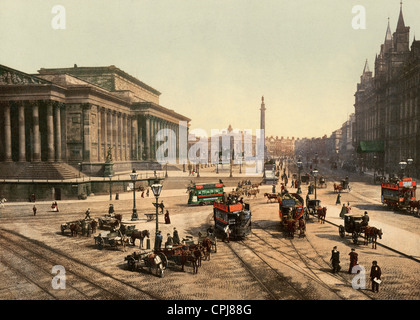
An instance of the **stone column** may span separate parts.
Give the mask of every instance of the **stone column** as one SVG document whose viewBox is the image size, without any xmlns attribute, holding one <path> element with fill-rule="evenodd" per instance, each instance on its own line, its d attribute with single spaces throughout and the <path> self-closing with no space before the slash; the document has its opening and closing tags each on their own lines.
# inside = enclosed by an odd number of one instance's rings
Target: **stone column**
<svg viewBox="0 0 420 320">
<path fill-rule="evenodd" d="M 53 102 L 51 101 L 46 101 L 47 113 L 47 161 L 49 162 L 54 161 L 55 152 L 54 151 L 54 134 L 53 113 Z"/>
<path fill-rule="evenodd" d="M 103 140 L 104 146 L 104 153 L 103 153 L 105 161 L 106 161 L 108 148 L 108 112 L 104 109 L 102 109 L 103 119 L 102 125 L 103 127 L 104 135 L 103 133 L 104 138 L 104 142 Z"/>
<path fill-rule="evenodd" d="M 18 112 L 19 140 L 19 157 L 18 161 L 23 162 L 27 161 L 26 160 L 26 153 L 25 132 L 25 127 L 24 102 L 19 100 L 18 105 Z"/>
<path fill-rule="evenodd" d="M 145 140 L 146 148 L 146 158 L 145 160 L 149 161 L 151 157 L 151 141 L 150 132 L 151 128 L 150 121 L 151 121 L 149 116 L 146 116 L 145 122 L 146 122 L 145 134 L 146 134 Z"/>
<path fill-rule="evenodd" d="M 33 101 L 31 104 L 32 108 L 33 128 L 33 138 L 34 142 L 33 151 L 33 161 L 36 162 L 40 162 L 41 160 L 41 141 L 39 127 L 39 105 L 38 101 Z"/>
<path fill-rule="evenodd" d="M 118 116 L 118 133 L 119 139 L 118 137 L 119 145 L 119 160 L 123 160 L 123 121 L 122 113 L 119 113 Z"/>
<path fill-rule="evenodd" d="M 61 151 L 62 153 L 61 146 L 61 138 L 62 140 L 61 133 L 61 103 L 56 103 L 55 106 L 55 158 L 56 162 L 61 162 L 62 160 Z"/>
<path fill-rule="evenodd" d="M 91 108 L 90 104 L 84 104 L 82 105 L 83 115 L 83 161 L 88 162 L 92 161 L 91 160 L 91 137 L 90 132 L 91 128 L 90 123 L 91 122 L 90 118 L 90 114 Z"/>
<path fill-rule="evenodd" d="M 122 119 L 123 125 L 122 124 L 123 135 L 122 133 L 123 139 L 123 160 L 127 161 L 127 115 L 125 114 L 124 113 Z"/>
<path fill-rule="evenodd" d="M 139 139 L 138 143 L 139 149 L 138 155 L 139 155 L 138 159 L 140 160 L 144 160 L 143 157 L 144 148 L 143 139 L 143 128 L 141 119 L 140 118 L 138 124 Z"/>
<path fill-rule="evenodd" d="M 138 150 L 137 148 L 138 144 L 138 139 L 137 135 L 138 131 L 138 123 L 137 116 L 134 116 L 132 119 L 132 131 L 131 129 L 132 135 L 132 160 L 137 160 Z"/>
<path fill-rule="evenodd" d="M 4 128 L 5 148 L 5 162 L 12 162 L 12 151 L 11 130 L 11 123 L 10 110 L 10 106 L 9 102 L 5 102 L 3 105 L 4 111 Z"/>
<path fill-rule="evenodd" d="M 113 144 L 112 123 L 112 118 L 113 118 L 111 110 L 108 110 L 107 113 L 107 124 L 108 142 L 108 147 L 113 148 Z M 113 153 L 112 148 L 111 151 L 111 155 L 113 155 Z M 106 153 L 108 151 L 107 149 Z"/>
<path fill-rule="evenodd" d="M 101 161 L 103 156 L 102 149 L 102 112 L 100 107 L 98 105 L 97 107 L 97 138 L 98 136 L 97 145 L 97 152 L 98 156 L 97 160 L 100 162 Z"/>
</svg>

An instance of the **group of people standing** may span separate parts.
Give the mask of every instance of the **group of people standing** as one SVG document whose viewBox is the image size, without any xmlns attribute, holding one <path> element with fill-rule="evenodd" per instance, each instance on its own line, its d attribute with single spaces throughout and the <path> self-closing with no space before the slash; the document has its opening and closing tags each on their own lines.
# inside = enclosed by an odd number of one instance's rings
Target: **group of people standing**
<svg viewBox="0 0 420 320">
<path fill-rule="evenodd" d="M 372 292 L 379 292 L 379 284 L 381 283 L 381 279 L 382 271 L 375 259 L 372 264 L 369 277 L 372 285 Z M 337 273 L 341 270 L 340 261 L 340 253 L 337 248 L 335 245 L 332 251 L 330 261 L 332 265 L 332 272 Z M 358 265 L 358 254 L 353 247 L 349 255 L 350 260 L 348 274 L 357 273 L 354 268 Z"/>
</svg>

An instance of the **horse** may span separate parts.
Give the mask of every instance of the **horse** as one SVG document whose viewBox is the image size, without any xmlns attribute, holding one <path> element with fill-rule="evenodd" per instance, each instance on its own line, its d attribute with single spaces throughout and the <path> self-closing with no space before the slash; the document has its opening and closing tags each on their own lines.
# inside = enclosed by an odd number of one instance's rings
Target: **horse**
<svg viewBox="0 0 420 320">
<path fill-rule="evenodd" d="M 92 220 L 91 222 L 90 220 L 90 225 L 92 234 L 95 233 L 96 233 L 98 222 L 96 220 Z"/>
<path fill-rule="evenodd" d="M 342 185 L 334 183 L 334 193 L 340 193 L 342 189 Z"/>
<path fill-rule="evenodd" d="M 212 242 L 210 238 L 206 237 L 207 238 L 204 238 L 201 244 L 204 250 L 204 257 L 206 261 L 208 257 L 209 262 L 210 260 L 211 250 L 212 246 Z"/>
<path fill-rule="evenodd" d="M 321 224 L 325 223 L 325 220 L 327 209 L 326 207 L 321 207 L 323 208 L 318 208 L 317 210 L 318 222 L 322 223 Z"/>
<path fill-rule="evenodd" d="M 71 235 L 72 237 L 77 236 L 78 232 L 80 228 L 80 223 L 78 222 L 74 223 L 73 222 L 70 226 Z"/>
<path fill-rule="evenodd" d="M 6 198 L 2 198 L 0 201 L 0 207 L 4 208 L 4 205 L 6 201 L 7 203 L 7 199 Z"/>
<path fill-rule="evenodd" d="M 410 213 L 414 213 L 414 210 L 417 209 L 417 214 L 419 214 L 420 204 L 420 200 L 418 201 L 410 201 L 409 203 L 410 209 Z"/>
<path fill-rule="evenodd" d="M 138 239 L 140 240 L 140 248 L 143 248 L 143 241 L 145 237 L 149 238 L 150 236 L 149 230 L 145 230 L 141 231 L 137 230 L 133 230 L 133 231 L 131 234 L 131 241 L 134 246 L 135 244 L 135 240 Z"/>
<path fill-rule="evenodd" d="M 277 200 L 277 194 L 273 193 L 264 193 L 264 197 L 267 197 L 267 202 L 271 201 L 269 202 L 271 202 L 272 199 Z"/>
<path fill-rule="evenodd" d="M 289 219 L 287 222 L 286 227 L 287 225 L 288 236 L 292 238 L 292 239 L 294 238 L 294 234 L 296 230 L 296 221 L 292 219 Z"/>
<path fill-rule="evenodd" d="M 372 250 L 373 248 L 376 249 L 377 247 L 377 237 L 379 236 L 380 239 L 382 239 L 382 235 L 383 235 L 382 229 L 378 229 L 375 227 L 366 226 L 364 229 L 365 237 L 365 239 L 364 244 L 367 245 L 371 242 L 372 242 Z"/>
<path fill-rule="evenodd" d="M 299 219 L 299 227 L 298 227 L 300 232 L 299 234 L 299 238 L 305 237 L 306 225 L 305 221 L 303 220 L 305 219 Z"/>
<path fill-rule="evenodd" d="M 259 189 L 252 189 L 250 190 L 249 190 L 247 195 L 249 196 L 247 197 L 251 197 L 253 195 L 255 199 L 257 195 L 258 192 L 259 194 Z"/>
<path fill-rule="evenodd" d="M 197 259 L 195 255 L 192 251 L 187 249 L 183 249 L 181 255 L 181 261 L 182 271 L 186 271 L 184 269 L 184 267 L 187 262 L 191 262 L 193 269 L 193 274 L 197 274 L 198 272 L 198 268 Z"/>
</svg>

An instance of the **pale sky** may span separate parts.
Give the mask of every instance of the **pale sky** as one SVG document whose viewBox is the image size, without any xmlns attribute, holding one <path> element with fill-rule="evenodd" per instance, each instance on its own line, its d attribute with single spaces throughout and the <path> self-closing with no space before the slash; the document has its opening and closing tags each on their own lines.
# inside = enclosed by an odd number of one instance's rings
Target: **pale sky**
<svg viewBox="0 0 420 320">
<path fill-rule="evenodd" d="M 261 96 L 265 97 L 266 111 L 266 135 L 290 137 L 319 137 L 338 129 L 354 109 L 354 94 L 367 58 L 370 68 L 374 72 L 374 60 L 384 40 L 389 16 L 391 31 L 395 31 L 400 9 L 400 0 L 135 0 L 0 0 L 0 64 L 28 73 L 36 73 L 40 68 L 71 67 L 76 63 L 80 67 L 114 65 L 161 92 L 160 104 L 192 119 L 190 127 L 203 129 L 210 134 L 210 129 L 224 129 L 229 125 L 238 130 L 259 129 Z M 410 46 L 415 34 L 420 38 L 420 0 L 403 0 L 403 12 L 406 26 L 410 26 Z M 51 23 L 55 15 L 51 11 L 55 5 L 62 5 L 66 11 L 66 29 L 54 30 Z M 352 20 L 360 12 L 352 13 L 352 7 L 362 5 L 366 11 L 366 29 L 354 30 Z"/>
</svg>

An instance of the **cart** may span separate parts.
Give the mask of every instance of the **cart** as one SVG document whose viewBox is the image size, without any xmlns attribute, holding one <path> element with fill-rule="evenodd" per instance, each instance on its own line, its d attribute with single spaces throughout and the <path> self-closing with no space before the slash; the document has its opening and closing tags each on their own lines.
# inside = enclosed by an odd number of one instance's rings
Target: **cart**
<svg viewBox="0 0 420 320">
<path fill-rule="evenodd" d="M 308 215 L 310 214 L 315 216 L 315 213 L 316 215 L 318 209 L 322 207 L 320 206 L 321 200 L 317 199 L 315 200 L 309 200 L 307 204 L 307 211 Z"/>
<path fill-rule="evenodd" d="M 363 217 L 364 216 L 359 215 L 345 214 L 344 217 L 344 226 L 342 225 L 339 226 L 339 234 L 341 238 L 345 238 L 346 234 L 347 233 L 351 234 L 351 238 L 352 238 L 354 244 L 358 244 L 358 239 L 361 234 L 364 230 L 364 228 L 361 224 Z"/>
<path fill-rule="evenodd" d="M 164 277 L 164 270 L 166 269 L 168 262 L 165 254 L 161 253 L 155 253 L 151 251 L 145 252 L 135 252 L 132 254 L 125 257 L 125 261 L 127 261 L 127 266 L 128 270 L 133 271 L 148 269 L 149 272 L 156 275 L 160 277 Z"/>
<path fill-rule="evenodd" d="M 106 245 L 113 248 L 117 248 L 118 246 L 122 246 L 124 251 L 125 251 L 125 246 L 129 244 L 129 238 L 123 233 L 119 230 L 112 232 L 108 231 L 99 233 L 99 235 L 95 237 L 94 236 L 95 241 L 95 245 L 96 245 L 98 249 L 102 250 Z"/>
</svg>

